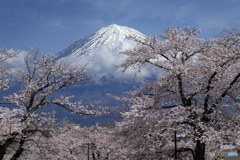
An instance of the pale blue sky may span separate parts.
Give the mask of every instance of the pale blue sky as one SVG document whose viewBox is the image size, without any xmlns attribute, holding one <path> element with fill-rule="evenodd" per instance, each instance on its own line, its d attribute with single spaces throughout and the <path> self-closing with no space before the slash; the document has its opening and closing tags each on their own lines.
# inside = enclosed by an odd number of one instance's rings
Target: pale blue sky
<svg viewBox="0 0 240 160">
<path fill-rule="evenodd" d="M 240 28 L 240 0 L 0 0 L 0 48 L 7 48 L 22 49 L 35 47 L 47 53 L 51 53 L 56 54 L 67 47 L 74 42 L 95 32 L 102 27 L 106 27 L 113 23 L 134 28 L 146 35 L 150 37 L 153 33 L 160 34 L 168 26 L 194 26 L 202 30 L 201 38 L 212 38 L 219 33 L 222 29 L 226 29 L 234 27 Z"/>
</svg>

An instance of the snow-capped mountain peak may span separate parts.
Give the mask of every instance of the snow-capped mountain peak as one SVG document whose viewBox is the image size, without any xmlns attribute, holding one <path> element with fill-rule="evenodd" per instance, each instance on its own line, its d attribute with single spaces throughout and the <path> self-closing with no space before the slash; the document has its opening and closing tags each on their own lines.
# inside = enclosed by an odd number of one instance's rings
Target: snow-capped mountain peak
<svg viewBox="0 0 240 160">
<path fill-rule="evenodd" d="M 147 37 L 135 29 L 133 29 L 125 26 L 121 26 L 114 24 L 111 25 L 105 28 L 102 28 L 93 34 L 72 44 L 72 45 L 57 54 L 57 59 L 59 59 L 65 57 L 80 57 L 87 54 L 89 55 L 93 55 L 95 50 L 100 47 L 104 45 L 108 47 L 110 49 L 115 49 L 119 43 L 127 39 L 129 36 L 138 38 L 139 39 L 143 39 Z"/>
</svg>

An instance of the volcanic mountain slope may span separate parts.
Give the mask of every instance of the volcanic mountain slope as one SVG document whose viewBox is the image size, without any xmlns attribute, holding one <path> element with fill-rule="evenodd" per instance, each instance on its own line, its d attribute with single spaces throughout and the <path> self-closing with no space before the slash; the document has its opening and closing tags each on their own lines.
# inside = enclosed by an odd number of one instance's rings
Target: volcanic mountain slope
<svg viewBox="0 0 240 160">
<path fill-rule="evenodd" d="M 121 43 L 121 42 L 125 41 L 128 37 L 135 37 L 138 39 L 143 39 L 147 37 L 135 29 L 133 29 L 125 26 L 121 26 L 114 24 L 111 25 L 105 28 L 103 28 L 97 31 L 97 32 L 74 43 L 56 55 L 56 59 L 60 59 L 64 57 L 80 57 L 87 54 L 89 55 L 93 55 L 95 50 L 102 46 L 106 46 L 109 49 L 115 51 L 113 50 L 118 50 L 117 47 L 119 47 Z"/>
<path fill-rule="evenodd" d="M 123 96 L 125 92 L 133 89 L 133 86 L 138 86 L 140 81 L 135 81 L 134 75 L 134 71 L 130 71 L 126 73 L 122 74 L 117 66 L 121 64 L 127 55 L 119 54 L 118 53 L 127 49 L 135 48 L 136 44 L 133 40 L 129 40 L 128 37 L 134 37 L 140 40 L 146 39 L 146 36 L 134 29 L 124 26 L 119 26 L 114 24 L 104 28 L 100 29 L 99 31 L 74 43 L 56 55 L 56 59 L 65 61 L 73 65 L 77 64 L 83 66 L 87 65 L 86 68 L 90 81 L 73 86 L 63 91 L 66 95 L 74 95 L 77 100 L 82 99 L 83 104 L 87 104 L 98 103 L 102 106 L 110 106 L 112 107 L 117 106 L 121 107 L 123 104 L 111 97 L 107 96 L 107 93 L 118 96 Z M 56 108 L 57 114 L 57 118 L 60 119 L 67 117 L 69 118 L 71 122 L 77 123 L 81 123 L 81 125 L 91 125 L 97 122 L 102 123 L 112 122 L 120 119 L 116 119 L 116 117 L 109 116 L 105 116 L 94 118 L 89 117 L 81 118 L 77 115 L 70 115 L 66 112 L 60 111 Z M 144 78 L 149 77 L 150 73 L 147 70 L 143 71 Z M 59 93 L 60 96 L 63 93 Z"/>
</svg>

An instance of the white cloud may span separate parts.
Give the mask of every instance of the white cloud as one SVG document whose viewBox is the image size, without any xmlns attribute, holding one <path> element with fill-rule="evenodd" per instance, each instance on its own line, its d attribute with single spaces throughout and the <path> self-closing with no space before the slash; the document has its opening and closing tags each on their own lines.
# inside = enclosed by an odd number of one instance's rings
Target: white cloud
<svg viewBox="0 0 240 160">
<path fill-rule="evenodd" d="M 24 66 L 25 68 L 25 63 L 24 58 L 27 54 L 27 51 L 21 50 L 17 50 L 10 48 L 12 49 L 6 50 L 10 53 L 16 54 L 15 55 L 15 56 L 11 58 L 6 60 L 6 62 L 10 64 L 12 67 L 13 68 L 18 68 L 23 69 Z"/>
<path fill-rule="evenodd" d="M 131 68 L 130 68 L 123 73 L 121 72 L 122 68 L 118 67 L 122 64 L 121 63 L 128 57 L 124 54 L 118 53 L 133 47 L 135 42 L 128 40 L 121 42 L 118 43 L 117 46 L 114 51 L 110 49 L 105 45 L 99 48 L 94 51 L 94 54 L 90 55 L 84 55 L 78 58 L 74 57 L 60 59 L 72 65 L 80 65 L 81 67 L 87 65 L 86 69 L 91 81 L 95 82 L 97 84 L 101 84 L 105 80 L 122 82 L 123 83 L 128 83 L 134 79 L 138 81 L 144 80 L 153 76 L 157 76 L 156 72 L 151 68 L 145 67 L 142 69 L 140 74 L 135 77 L 135 70 Z M 14 57 L 12 58 L 7 60 L 8 63 L 12 65 L 13 68 L 19 68 L 24 70 L 25 68 L 25 64 L 24 59 L 25 55 L 26 57 L 27 51 L 24 51 L 11 49 L 7 51 L 13 53 L 19 53 Z"/>
<path fill-rule="evenodd" d="M 119 43 L 115 50 L 113 51 L 106 46 L 102 46 L 93 52 L 95 53 L 90 56 L 88 55 L 84 55 L 78 58 L 74 57 L 70 58 L 65 58 L 61 59 L 73 65 L 78 65 L 80 64 L 82 66 L 87 65 L 87 72 L 90 76 L 91 80 L 101 85 L 102 81 L 102 80 L 106 79 L 115 81 L 126 82 L 135 78 L 134 76 L 135 70 L 130 68 L 131 69 L 126 70 L 126 72 L 122 73 L 120 68 L 119 67 L 124 60 L 125 60 L 127 56 L 123 54 L 120 54 L 119 52 L 132 48 L 134 42 L 127 40 L 124 41 Z M 155 73 L 148 68 L 146 67 L 142 69 L 141 74 L 137 75 L 136 80 L 142 80 L 150 77 Z"/>
</svg>

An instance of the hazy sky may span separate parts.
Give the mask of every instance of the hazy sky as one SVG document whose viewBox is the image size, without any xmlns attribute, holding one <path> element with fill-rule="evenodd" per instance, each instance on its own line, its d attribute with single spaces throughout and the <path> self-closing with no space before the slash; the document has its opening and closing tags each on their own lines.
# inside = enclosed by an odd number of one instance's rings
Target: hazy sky
<svg viewBox="0 0 240 160">
<path fill-rule="evenodd" d="M 0 48 L 7 48 L 22 49 L 35 47 L 47 53 L 57 53 L 64 49 L 74 42 L 95 32 L 102 27 L 106 27 L 113 23 L 134 28 L 146 35 L 150 37 L 153 33 L 160 34 L 168 26 L 194 26 L 202 30 L 201 38 L 211 38 L 218 34 L 223 28 L 240 27 L 240 0 L 0 0 Z"/>
</svg>

